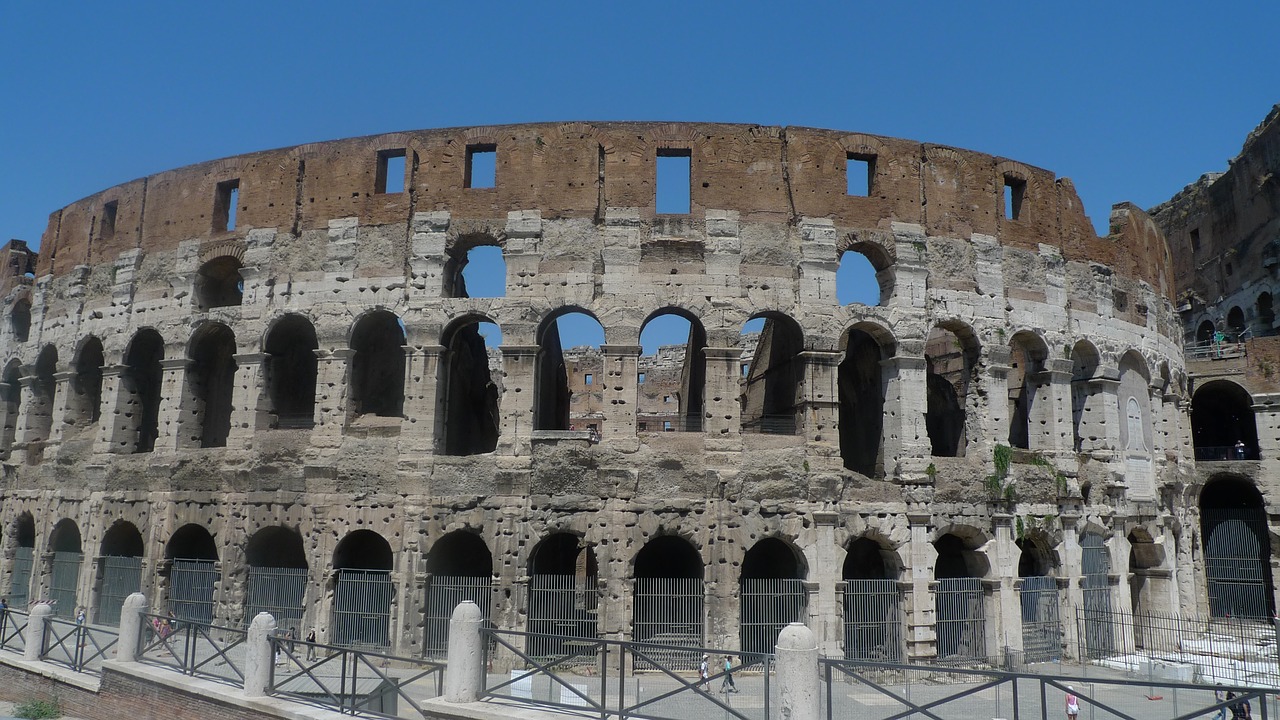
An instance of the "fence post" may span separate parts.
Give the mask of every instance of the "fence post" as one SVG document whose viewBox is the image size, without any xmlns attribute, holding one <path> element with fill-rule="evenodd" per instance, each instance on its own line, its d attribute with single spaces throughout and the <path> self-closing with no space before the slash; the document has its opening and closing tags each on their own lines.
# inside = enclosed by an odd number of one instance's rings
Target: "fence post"
<svg viewBox="0 0 1280 720">
<path fill-rule="evenodd" d="M 819 674 L 819 656 L 816 638 L 811 630 L 802 623 L 794 622 L 783 628 L 779 635 L 776 647 L 776 666 L 779 689 L 778 716 L 794 720 L 819 720 L 821 716 L 821 680 Z"/>
<path fill-rule="evenodd" d="M 485 649 L 485 640 L 482 634 L 483 616 L 477 604 L 468 599 L 458 604 L 453 611 L 450 624 L 443 700 L 453 703 L 464 703 L 478 701 L 483 688 Z"/>
<path fill-rule="evenodd" d="M 141 631 L 141 616 L 147 605 L 146 597 L 140 592 L 127 596 L 122 605 L 119 628 L 119 635 L 116 646 L 116 660 L 122 662 L 135 662 L 137 658 Z"/>
<path fill-rule="evenodd" d="M 30 610 L 24 640 L 25 644 L 23 656 L 24 660 L 35 661 L 40 660 L 43 648 L 44 631 L 47 619 L 52 613 L 52 607 L 44 603 L 33 606 Z"/>
<path fill-rule="evenodd" d="M 270 613 L 260 612 L 253 620 L 247 632 L 244 677 L 244 696 L 249 697 L 260 697 L 266 694 L 274 661 L 270 639 L 276 630 L 276 621 Z"/>
</svg>

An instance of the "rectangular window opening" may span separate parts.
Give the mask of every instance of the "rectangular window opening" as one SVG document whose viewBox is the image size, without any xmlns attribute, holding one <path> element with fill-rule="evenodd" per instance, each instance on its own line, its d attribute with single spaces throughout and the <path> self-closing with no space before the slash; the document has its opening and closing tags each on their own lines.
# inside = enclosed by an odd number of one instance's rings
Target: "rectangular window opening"
<svg viewBox="0 0 1280 720">
<path fill-rule="evenodd" d="M 657 153 L 656 188 L 655 192 L 657 214 L 689 214 L 691 210 L 691 152 L 686 149 L 660 149 Z"/>
<path fill-rule="evenodd" d="M 749 374 L 750 365 L 747 363 L 741 363 L 741 373 L 744 378 L 748 376 Z"/>
<path fill-rule="evenodd" d="M 1004 176 L 1004 211 L 1006 219 L 1015 220 L 1020 219 L 1026 187 L 1026 181 L 1013 176 Z"/>
<path fill-rule="evenodd" d="M 478 144 L 476 145 L 468 145 L 466 151 L 466 163 L 464 183 L 465 188 L 494 188 L 496 184 L 496 144 Z"/>
<path fill-rule="evenodd" d="M 375 192 L 381 194 L 404 193 L 405 185 L 406 153 L 404 148 L 379 151 L 377 158 L 377 171 L 375 183 Z"/>
<path fill-rule="evenodd" d="M 859 196 L 863 197 L 870 196 L 872 190 L 875 170 L 876 156 L 848 153 L 846 163 L 846 178 L 847 184 L 846 191 L 849 196 Z"/>
<path fill-rule="evenodd" d="M 118 205 L 118 201 L 112 201 L 105 204 L 103 208 L 102 222 L 100 228 L 100 238 L 103 240 L 110 240 L 114 237 Z"/>
<path fill-rule="evenodd" d="M 1193 251 L 1194 252 L 1198 252 L 1201 246 L 1200 233 L 1199 228 L 1190 230 L 1190 239 Z"/>
<path fill-rule="evenodd" d="M 222 232 L 234 230 L 237 222 L 237 212 L 239 189 L 239 178 L 218 183 L 216 187 L 215 200 L 213 215 L 213 231 Z"/>
<path fill-rule="evenodd" d="M 584 376 L 584 384 L 588 386 L 593 385 L 593 373 L 585 373 Z"/>
<path fill-rule="evenodd" d="M 642 384 L 645 383 L 646 375 L 647 374 L 643 372 L 639 372 L 641 373 L 638 373 L 638 384 Z"/>
</svg>

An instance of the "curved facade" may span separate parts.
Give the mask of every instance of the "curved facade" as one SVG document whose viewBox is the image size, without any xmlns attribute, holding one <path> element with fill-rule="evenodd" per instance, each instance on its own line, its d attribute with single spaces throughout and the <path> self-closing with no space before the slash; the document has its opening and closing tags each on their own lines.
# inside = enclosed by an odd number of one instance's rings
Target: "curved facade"
<svg viewBox="0 0 1280 720">
<path fill-rule="evenodd" d="M 1115 609 L 1206 613 L 1206 586 L 1192 549 L 1198 525 L 1179 321 L 1165 240 L 1142 210 L 1117 205 L 1108 237 L 1096 237 L 1070 182 L 1021 163 L 949 147 L 831 130 L 707 124 L 564 123 L 408 132 L 299 146 L 176 169 L 113 187 L 54 212 L 37 257 L 12 243 L 3 332 L 4 557 L 0 585 L 16 594 L 105 609 L 136 580 L 157 607 L 179 607 L 183 616 L 238 624 L 262 608 L 336 641 L 434 653 L 450 603 L 476 596 L 499 627 L 765 649 L 780 622 L 804 618 L 833 655 L 942 658 L 1075 643 L 1072 616 L 1049 641 L 1025 595 L 1076 609 L 1103 595 Z M 654 415 L 639 336 L 648 321 L 666 313 L 691 323 L 670 375 L 674 412 Z M 470 249 L 497 245 L 507 266 L 503 297 L 469 297 L 461 275 Z M 840 304 L 835 273 L 847 252 L 861 254 L 876 269 L 879 305 Z M 555 331 L 567 311 L 596 318 L 605 334 L 588 376 Z M 656 165 L 667 157 L 688 168 L 688 206 L 659 214 Z M 501 347 L 485 349 L 479 322 L 500 326 Z M 765 321 L 744 349 L 744 324 Z"/>
</svg>

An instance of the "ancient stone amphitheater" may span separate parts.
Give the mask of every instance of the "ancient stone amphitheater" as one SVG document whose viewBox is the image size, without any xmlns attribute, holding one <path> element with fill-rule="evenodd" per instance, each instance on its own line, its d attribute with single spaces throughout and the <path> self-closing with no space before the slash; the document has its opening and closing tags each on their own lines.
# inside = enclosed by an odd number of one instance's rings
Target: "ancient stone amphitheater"
<svg viewBox="0 0 1280 720">
<path fill-rule="evenodd" d="M 1136 642 L 1113 618 L 1126 612 L 1220 614 L 1205 566 L 1199 477 L 1194 470 L 1182 344 L 1169 249 L 1150 217 L 1129 204 L 1113 207 L 1107 237 L 1097 237 L 1070 181 L 1012 160 L 926 143 L 830 130 L 717 124 L 569 123 L 425 130 L 319 143 L 222 159 L 126 182 L 54 211 L 37 253 L 14 240 L 3 285 L 3 560 L 0 581 L 14 607 L 49 599 L 63 616 L 85 605 L 93 622 L 115 623 L 121 598 L 141 588 L 156 609 L 187 619 L 240 625 L 262 609 L 322 639 L 426 656 L 441 652 L 453 603 L 475 598 L 496 627 L 537 631 L 544 655 L 583 635 L 764 651 L 786 621 L 808 622 L 829 654 L 868 658 L 1041 659 Z M 688 341 L 663 361 L 666 414 L 644 409 L 640 332 L 664 314 L 688 320 Z M 507 279 L 500 297 L 470 297 L 461 276 L 474 247 L 499 246 Z M 872 265 L 880 303 L 840 304 L 835 283 L 842 261 Z M 588 353 L 561 347 L 557 321 L 572 311 L 598 320 L 606 341 Z M 1240 607 L 1271 613 L 1269 553 L 1254 550 L 1257 578 L 1234 585 Z M 660 214 L 657 166 L 672 161 L 688 202 Z M 486 349 L 480 323 L 500 326 L 502 344 Z"/>
</svg>

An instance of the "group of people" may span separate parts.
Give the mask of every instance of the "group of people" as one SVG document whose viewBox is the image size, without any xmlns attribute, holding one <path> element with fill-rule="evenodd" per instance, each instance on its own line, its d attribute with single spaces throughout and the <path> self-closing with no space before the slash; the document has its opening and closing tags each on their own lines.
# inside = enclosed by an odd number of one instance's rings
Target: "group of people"
<svg viewBox="0 0 1280 720">
<path fill-rule="evenodd" d="M 732 673 L 733 669 L 732 658 L 726 655 L 724 659 L 722 681 L 720 692 L 724 694 L 739 692 L 734 681 Z M 710 668 L 710 658 L 709 654 L 703 654 L 699 668 L 699 677 L 698 688 L 704 691 L 709 690 Z"/>
<path fill-rule="evenodd" d="M 1238 698 L 1235 692 L 1231 690 L 1224 691 L 1219 683 L 1219 687 L 1215 691 L 1215 700 L 1220 703 L 1227 702 L 1231 704 L 1218 709 L 1215 720 L 1225 720 L 1227 709 L 1231 711 L 1231 720 L 1247 720 L 1252 718 L 1251 705 L 1247 699 L 1239 699 L 1236 703 L 1229 702 Z"/>
</svg>

